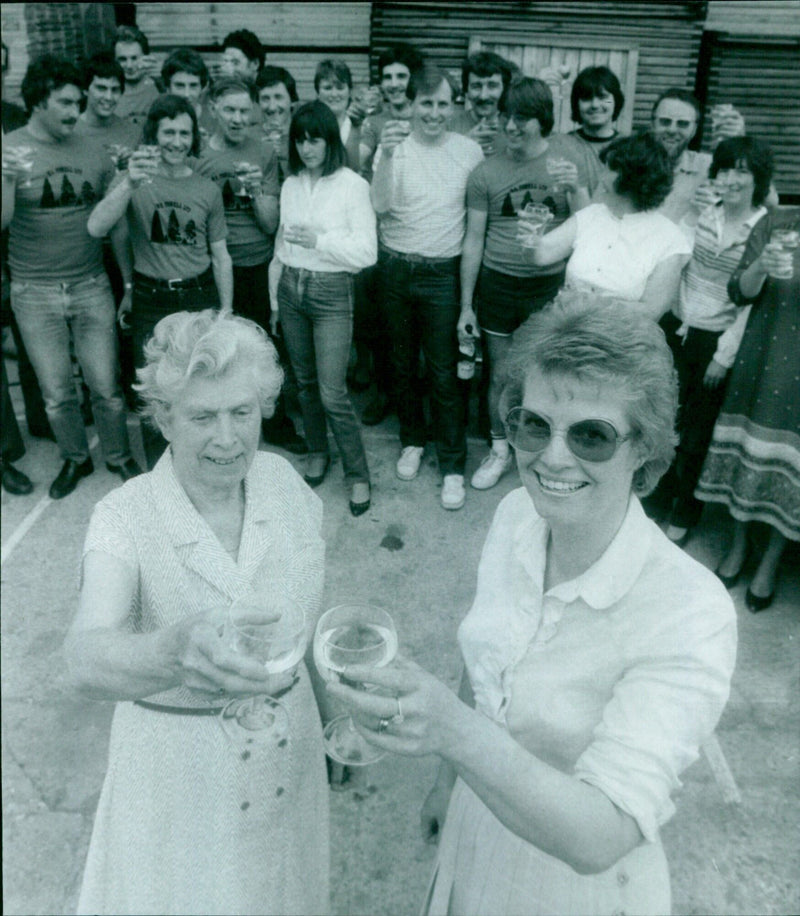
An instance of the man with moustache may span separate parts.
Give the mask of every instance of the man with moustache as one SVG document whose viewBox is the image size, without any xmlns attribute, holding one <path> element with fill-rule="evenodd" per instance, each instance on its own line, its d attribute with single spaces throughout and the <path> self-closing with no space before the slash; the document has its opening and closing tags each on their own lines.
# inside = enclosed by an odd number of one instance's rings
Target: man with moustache
<svg viewBox="0 0 800 916">
<path fill-rule="evenodd" d="M 452 118 L 449 130 L 470 137 L 481 145 L 484 155 L 492 156 L 502 148 L 503 135 L 499 128 L 499 103 L 515 74 L 520 74 L 516 66 L 493 52 L 481 51 L 469 56 L 462 65 L 462 89 L 468 104 Z"/>
<path fill-rule="evenodd" d="M 46 411 L 64 462 L 48 493 L 54 500 L 65 497 L 94 469 L 73 378 L 70 356 L 70 337 L 91 394 L 95 422 L 108 469 L 127 480 L 141 472 L 130 452 L 124 402 L 119 382 L 114 302 L 109 280 L 103 268 L 101 242 L 88 236 L 87 217 L 113 177 L 113 165 L 100 143 L 74 137 L 82 96 L 80 72 L 70 63 L 48 55 L 31 64 L 22 83 L 22 94 L 31 119 L 26 126 L 6 136 L 2 182 L 2 227 L 9 227 L 9 261 L 12 275 L 11 306 L 43 392 Z"/>
<path fill-rule="evenodd" d="M 143 123 L 152 104 L 159 95 L 159 90 L 152 78 L 147 75 L 147 55 L 149 55 L 149 42 L 145 35 L 137 28 L 130 26 L 120 26 L 115 33 L 113 43 L 113 55 L 122 68 L 125 80 L 123 92 L 116 109 L 116 115 L 138 125 Z"/>
<path fill-rule="evenodd" d="M 456 375 L 458 352 L 456 329 L 459 316 L 458 273 L 466 220 L 466 190 L 469 174 L 484 158 L 476 141 L 448 131 L 447 126 L 452 114 L 453 89 L 442 71 L 429 63 L 412 75 L 406 92 L 411 105 L 411 134 L 397 120 L 384 126 L 376 159 L 371 199 L 379 219 L 379 280 L 382 307 L 389 330 L 396 405 L 400 423 L 401 454 L 395 470 L 399 479 L 412 480 L 419 472 L 426 439 L 426 427 L 416 373 L 420 345 L 423 350 L 430 379 L 433 430 L 440 470 L 443 476 L 441 505 L 448 510 L 459 510 L 465 502 L 464 475 L 466 444 L 464 417 Z"/>
</svg>

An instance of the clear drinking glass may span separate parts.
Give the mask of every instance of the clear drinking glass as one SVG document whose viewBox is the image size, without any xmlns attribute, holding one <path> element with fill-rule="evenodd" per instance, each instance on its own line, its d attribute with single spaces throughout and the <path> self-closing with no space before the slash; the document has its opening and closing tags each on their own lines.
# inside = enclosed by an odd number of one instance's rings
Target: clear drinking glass
<svg viewBox="0 0 800 916">
<path fill-rule="evenodd" d="M 547 206 L 533 203 L 529 203 L 516 211 L 519 218 L 517 236 L 521 245 L 526 248 L 535 248 L 547 225 L 554 218 L 551 210 Z"/>
<path fill-rule="evenodd" d="M 322 615 L 316 627 L 313 646 L 315 664 L 320 675 L 325 681 L 337 681 L 359 689 L 372 689 L 362 684 L 348 680 L 342 672 L 350 665 L 365 665 L 382 667 L 390 663 L 397 653 L 398 636 L 391 616 L 383 609 L 368 604 L 347 604 L 332 608 Z M 356 729 L 350 715 L 342 715 L 329 722 L 324 731 L 324 741 L 327 753 L 334 761 L 351 766 L 369 765 L 382 758 L 385 753 L 369 744 Z"/>
<path fill-rule="evenodd" d="M 18 167 L 25 172 L 26 177 L 19 182 L 19 187 L 29 188 L 32 184 L 31 176 L 34 168 L 34 149 L 28 146 L 20 145 L 10 150 L 4 151 L 4 155 L 9 155 Z"/>
<path fill-rule="evenodd" d="M 794 275 L 794 252 L 800 245 L 800 231 L 788 228 L 778 228 L 772 230 L 769 244 L 776 249 L 780 248 L 780 258 L 782 265 L 779 271 L 772 274 L 775 278 L 785 280 L 792 279 Z"/>
<path fill-rule="evenodd" d="M 240 197 L 247 198 L 251 196 L 247 188 L 244 180 L 247 176 L 253 167 L 251 163 L 243 161 L 233 162 L 234 172 L 238 180 L 238 186 L 235 194 Z"/>
<path fill-rule="evenodd" d="M 272 595 L 264 596 L 251 594 L 235 602 L 228 611 L 223 637 L 230 647 L 239 653 L 260 662 L 269 674 L 276 675 L 291 671 L 299 664 L 304 654 L 306 643 L 306 625 L 304 612 L 296 602 L 284 595 Z M 223 728 L 236 745 L 275 742 L 287 737 L 289 730 L 289 715 L 281 703 L 267 694 L 235 698 L 224 707 L 221 717 Z"/>
</svg>

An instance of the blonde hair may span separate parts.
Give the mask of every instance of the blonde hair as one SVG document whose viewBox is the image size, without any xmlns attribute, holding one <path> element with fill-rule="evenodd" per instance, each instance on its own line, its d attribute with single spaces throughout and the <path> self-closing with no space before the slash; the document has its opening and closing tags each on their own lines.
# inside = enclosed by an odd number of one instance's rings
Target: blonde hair
<svg viewBox="0 0 800 916">
<path fill-rule="evenodd" d="M 283 375 L 275 348 L 265 331 L 252 321 L 227 313 L 209 309 L 197 312 L 176 312 L 160 320 L 144 348 L 145 366 L 137 370 L 138 382 L 133 386 L 144 403 L 139 413 L 153 421 L 164 414 L 195 378 L 218 379 L 238 368 L 245 367 L 252 369 L 262 414 L 269 415 L 274 401 L 280 391 Z"/>
</svg>

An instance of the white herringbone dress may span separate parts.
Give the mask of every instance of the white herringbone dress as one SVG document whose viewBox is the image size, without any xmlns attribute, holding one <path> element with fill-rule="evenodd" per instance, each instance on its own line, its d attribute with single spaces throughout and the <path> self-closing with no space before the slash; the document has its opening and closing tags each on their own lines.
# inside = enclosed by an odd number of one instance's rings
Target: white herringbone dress
<svg viewBox="0 0 800 916">
<path fill-rule="evenodd" d="M 320 720 L 305 666 L 301 663 L 298 684 L 281 699 L 292 721 L 288 741 L 248 753 L 233 747 L 216 717 L 175 715 L 148 710 L 128 702 L 118 702 L 112 725 L 108 768 L 97 811 L 78 908 L 78 913 L 262 914 L 327 913 L 329 909 L 329 851 L 328 794 Z M 303 605 L 310 628 L 315 621 L 323 585 L 324 544 L 321 535 L 322 503 L 283 458 L 259 451 L 245 480 L 245 514 L 238 560 L 223 549 L 174 476 L 169 449 L 152 472 L 132 480 L 103 499 L 93 513 L 84 552 L 97 551 L 118 558 L 137 572 L 139 587 L 129 620 L 131 632 L 149 632 L 209 608 L 227 605 L 251 587 L 264 591 L 281 589 Z M 146 699 L 169 706 L 205 705 L 182 687 Z"/>
</svg>

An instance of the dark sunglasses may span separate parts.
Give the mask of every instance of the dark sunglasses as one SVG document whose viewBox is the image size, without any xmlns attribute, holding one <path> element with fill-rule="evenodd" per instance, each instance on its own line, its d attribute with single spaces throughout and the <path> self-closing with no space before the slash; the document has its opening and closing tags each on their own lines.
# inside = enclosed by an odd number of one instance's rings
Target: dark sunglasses
<svg viewBox="0 0 800 916">
<path fill-rule="evenodd" d="M 608 461 L 614 456 L 619 444 L 631 438 L 631 436 L 621 436 L 610 422 L 600 419 L 586 419 L 573 424 L 566 430 L 565 440 L 570 450 L 577 458 L 596 463 Z M 524 452 L 537 453 L 545 449 L 553 434 L 552 426 L 544 417 L 519 405 L 509 411 L 504 421 L 509 441 L 514 448 Z"/>
</svg>

